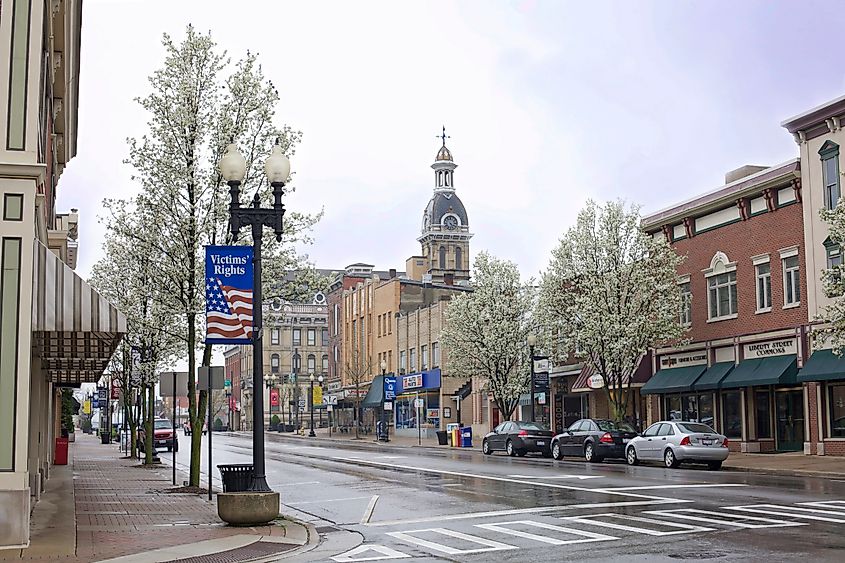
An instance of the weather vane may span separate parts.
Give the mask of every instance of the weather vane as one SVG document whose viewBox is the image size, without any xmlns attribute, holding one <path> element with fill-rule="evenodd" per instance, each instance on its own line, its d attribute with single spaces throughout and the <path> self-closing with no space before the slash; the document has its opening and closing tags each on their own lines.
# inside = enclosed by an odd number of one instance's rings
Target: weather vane
<svg viewBox="0 0 845 563">
<path fill-rule="evenodd" d="M 445 141 L 447 138 L 451 138 L 450 136 L 446 135 L 445 130 L 445 124 L 442 128 L 442 134 L 436 137 L 441 139 L 444 147 L 445 147 Z"/>
</svg>

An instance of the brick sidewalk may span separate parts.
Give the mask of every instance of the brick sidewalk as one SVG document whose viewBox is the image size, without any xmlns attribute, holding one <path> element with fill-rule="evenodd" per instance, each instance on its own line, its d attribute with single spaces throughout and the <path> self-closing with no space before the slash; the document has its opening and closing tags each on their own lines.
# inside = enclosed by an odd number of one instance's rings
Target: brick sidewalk
<svg viewBox="0 0 845 563">
<path fill-rule="evenodd" d="M 28 549 L 0 551 L 0 560 L 21 559 L 34 561 L 59 558 L 69 562 L 89 562 L 142 553 L 209 540 L 217 540 L 250 534 L 258 538 L 267 536 L 283 538 L 288 534 L 296 536 L 298 545 L 305 527 L 292 521 L 277 525 L 248 528 L 229 528 L 218 519 L 215 501 L 209 502 L 204 495 L 166 492 L 172 487 L 171 470 L 168 466 L 143 467 L 137 460 L 123 459 L 117 445 L 103 445 L 93 436 L 77 435 L 77 441 L 71 445 L 72 465 L 54 467 L 52 477 L 47 483 L 48 491 L 34 508 L 31 545 Z M 180 482 L 186 476 L 176 475 Z"/>
</svg>

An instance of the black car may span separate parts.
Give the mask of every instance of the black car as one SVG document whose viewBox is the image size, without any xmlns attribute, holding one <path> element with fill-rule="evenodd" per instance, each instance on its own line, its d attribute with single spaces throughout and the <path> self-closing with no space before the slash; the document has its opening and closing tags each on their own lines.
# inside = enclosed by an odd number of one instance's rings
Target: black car
<svg viewBox="0 0 845 563">
<path fill-rule="evenodd" d="M 551 443 L 551 452 L 553 457 L 559 460 L 566 456 L 582 456 L 589 462 L 600 462 L 606 458 L 625 458 L 625 446 L 630 440 L 638 435 L 636 429 L 627 423 L 601 419 L 581 419 L 572 424 L 566 431 L 555 436 Z"/>
<path fill-rule="evenodd" d="M 511 456 L 523 456 L 529 452 L 539 452 L 545 457 L 551 457 L 551 451 L 550 446 L 553 435 L 552 431 L 545 425 L 533 422 L 511 421 L 502 423 L 484 437 L 482 444 L 482 450 L 484 454 L 489 455 L 496 451 L 504 451 Z"/>
</svg>

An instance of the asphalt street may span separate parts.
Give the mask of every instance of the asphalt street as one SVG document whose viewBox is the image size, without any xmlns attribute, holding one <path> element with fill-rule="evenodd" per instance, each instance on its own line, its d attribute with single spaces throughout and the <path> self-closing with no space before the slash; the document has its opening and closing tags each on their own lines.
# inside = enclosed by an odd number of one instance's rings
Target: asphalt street
<svg viewBox="0 0 845 563">
<path fill-rule="evenodd" d="M 511 458 L 501 453 L 486 457 L 478 451 L 376 445 L 371 442 L 334 444 L 269 433 L 266 442 L 267 476 L 270 486 L 281 493 L 284 513 L 311 521 L 324 538 L 320 546 L 301 560 L 342 562 L 411 559 L 423 561 L 673 561 L 691 559 L 722 561 L 843 561 L 845 546 L 845 481 L 713 471 L 693 466 L 669 469 L 657 465 L 628 467 L 622 460 L 591 464 L 576 459 L 556 461 L 539 457 Z M 213 463 L 251 463 L 251 435 L 213 435 Z M 179 467 L 188 468 L 188 438 L 180 435 Z M 205 437 L 203 441 L 203 481 L 207 465 Z M 214 487 L 220 491 L 219 474 L 214 470 Z M 169 463 L 171 454 L 161 451 L 162 460 Z"/>
</svg>

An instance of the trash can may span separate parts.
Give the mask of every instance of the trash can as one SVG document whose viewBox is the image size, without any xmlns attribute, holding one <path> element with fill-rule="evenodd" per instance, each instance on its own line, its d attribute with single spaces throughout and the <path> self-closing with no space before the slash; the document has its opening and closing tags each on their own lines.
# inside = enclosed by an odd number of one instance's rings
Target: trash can
<svg viewBox="0 0 845 563">
<path fill-rule="evenodd" d="M 68 445 L 69 441 L 68 438 L 55 438 L 55 444 L 54 465 L 67 465 L 68 461 Z"/>
<path fill-rule="evenodd" d="M 104 431 L 105 432 L 101 432 L 101 443 L 104 444 L 110 444 L 110 436 L 108 432 Z"/>
<path fill-rule="evenodd" d="M 436 435 L 438 440 L 438 444 L 441 445 L 448 445 L 447 431 L 436 431 Z"/>
<path fill-rule="evenodd" d="M 460 447 L 472 447 L 472 427 L 465 427 L 460 429 L 461 440 Z"/>
<path fill-rule="evenodd" d="M 250 490 L 253 484 L 255 472 L 253 464 L 227 464 L 217 466 L 220 473 L 223 485 L 223 492 L 242 492 Z"/>
</svg>

